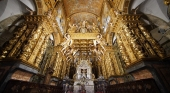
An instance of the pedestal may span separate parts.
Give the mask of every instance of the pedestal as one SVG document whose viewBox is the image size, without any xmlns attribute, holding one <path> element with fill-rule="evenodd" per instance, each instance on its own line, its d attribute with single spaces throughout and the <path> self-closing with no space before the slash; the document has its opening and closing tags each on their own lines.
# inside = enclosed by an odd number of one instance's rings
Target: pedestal
<svg viewBox="0 0 170 93">
<path fill-rule="evenodd" d="M 84 93 L 94 93 L 94 84 L 92 80 L 91 80 L 87 81 L 87 82 L 85 86 L 85 90 L 86 92 Z M 79 81 L 75 81 L 74 84 L 74 93 L 81 93 L 82 88 L 81 90 L 81 84 L 80 86 Z"/>
<path fill-rule="evenodd" d="M 85 85 L 85 90 L 86 92 L 84 93 L 94 93 L 94 85 Z M 79 85 L 74 85 L 74 93 L 82 93 L 80 92 L 81 90 L 81 86 Z"/>
</svg>

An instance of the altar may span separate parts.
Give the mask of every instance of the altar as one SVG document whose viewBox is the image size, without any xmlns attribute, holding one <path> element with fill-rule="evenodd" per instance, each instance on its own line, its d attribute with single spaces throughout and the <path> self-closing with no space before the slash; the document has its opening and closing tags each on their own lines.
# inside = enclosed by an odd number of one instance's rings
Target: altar
<svg viewBox="0 0 170 93">
<path fill-rule="evenodd" d="M 94 74 L 92 74 L 92 69 L 91 62 L 88 60 L 80 60 L 79 64 L 77 66 L 76 71 L 77 71 L 73 78 L 74 78 L 74 93 L 94 93 L 94 83 L 93 81 L 95 77 L 94 78 Z"/>
</svg>

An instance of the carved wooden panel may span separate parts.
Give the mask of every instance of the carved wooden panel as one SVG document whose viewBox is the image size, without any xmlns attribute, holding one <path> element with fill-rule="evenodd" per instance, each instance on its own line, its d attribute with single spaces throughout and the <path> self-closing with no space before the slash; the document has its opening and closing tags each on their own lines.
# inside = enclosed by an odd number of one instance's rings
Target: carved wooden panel
<svg viewBox="0 0 170 93">
<path fill-rule="evenodd" d="M 31 77 L 33 74 L 27 72 L 23 72 L 23 71 L 18 70 L 16 71 L 15 71 L 11 77 L 11 79 L 19 80 L 24 81 L 29 81 Z"/>
</svg>

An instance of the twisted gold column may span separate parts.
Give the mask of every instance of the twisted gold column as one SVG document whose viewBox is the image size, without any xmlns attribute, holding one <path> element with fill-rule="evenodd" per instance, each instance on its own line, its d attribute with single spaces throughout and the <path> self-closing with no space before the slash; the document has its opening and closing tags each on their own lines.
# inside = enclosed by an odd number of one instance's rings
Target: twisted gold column
<svg viewBox="0 0 170 93">
<path fill-rule="evenodd" d="M 112 63 L 115 70 L 115 75 L 122 75 L 123 74 L 122 67 L 123 66 L 119 65 L 120 63 L 116 57 L 115 56 L 114 52 L 112 52 L 110 53 L 111 63 Z"/>
<path fill-rule="evenodd" d="M 156 40 L 152 37 L 151 36 L 151 35 L 140 23 L 139 26 L 138 26 L 142 33 L 146 38 L 148 42 L 149 42 L 151 46 L 159 57 L 162 58 L 164 58 L 166 56 L 165 53 L 165 52 L 161 46 L 160 48 L 160 44 L 159 46 L 158 42 L 156 42 Z"/>
<path fill-rule="evenodd" d="M 15 55 L 16 57 L 15 53 L 16 54 L 15 52 L 19 51 L 20 48 L 22 43 L 23 43 L 23 42 L 26 38 L 21 38 L 24 37 L 23 33 L 29 32 L 27 33 L 31 32 L 27 30 L 27 25 L 28 24 L 24 23 L 20 25 L 22 26 L 22 27 L 18 29 L 19 30 L 14 33 L 12 38 L 3 45 L 3 48 L 1 53 L 0 54 L 0 59 L 8 57 L 13 57 Z M 25 39 L 23 40 L 21 39 Z"/>
<path fill-rule="evenodd" d="M 120 51 L 122 57 L 124 61 L 127 66 L 131 64 L 131 62 L 129 56 L 128 54 L 127 56 L 127 52 L 125 46 L 124 46 L 119 34 L 117 34 L 117 41 Z"/>
<path fill-rule="evenodd" d="M 110 52 L 107 51 L 105 57 L 106 70 L 107 72 L 108 77 L 116 75 L 115 74 L 114 65 L 112 64 L 110 56 Z"/>
<path fill-rule="evenodd" d="M 142 48 L 143 48 L 139 42 L 138 39 L 139 41 L 139 37 L 137 37 L 134 31 L 134 29 L 127 29 L 129 28 L 125 26 L 125 29 L 124 30 L 126 34 L 126 39 L 127 37 L 130 46 L 131 46 L 133 53 L 136 58 L 136 60 L 138 60 L 144 58 L 145 58 L 145 54 L 143 52 Z M 135 60 L 131 61 L 134 62 L 135 62 Z"/>
<path fill-rule="evenodd" d="M 63 61 L 62 60 L 64 59 L 60 58 L 59 59 L 59 63 L 57 71 L 57 77 L 62 78 L 62 71 L 64 64 L 62 63 Z"/>
<path fill-rule="evenodd" d="M 39 67 L 40 62 L 42 61 L 43 55 L 47 46 L 47 41 L 48 43 L 49 36 L 46 36 L 46 37 L 42 44 L 41 48 L 38 53 L 34 62 L 36 67 Z"/>
<path fill-rule="evenodd" d="M 38 42 L 38 40 L 42 32 L 42 26 L 38 26 L 37 30 L 36 28 L 32 31 L 30 35 L 27 39 L 26 43 L 24 44 L 22 49 L 21 50 L 20 59 L 25 60 L 23 61 L 28 61 L 28 60 L 31 62 L 29 63 L 33 64 L 33 60 L 31 60 L 29 59 L 33 59 L 35 58 L 30 58 L 32 53 L 33 53 L 34 48 L 35 50 L 36 45 Z M 33 54 L 34 56 L 36 55 L 34 54 Z M 42 41 L 41 42 L 42 44 Z"/>
<path fill-rule="evenodd" d="M 103 57 L 102 59 L 102 63 L 101 61 L 102 69 L 102 73 L 105 79 L 107 79 L 107 72 L 105 63 Z"/>
<path fill-rule="evenodd" d="M 62 62 L 63 66 L 61 69 L 61 78 L 63 79 L 65 76 L 66 72 L 66 68 L 67 64 L 65 58 L 64 58 Z"/>
<path fill-rule="evenodd" d="M 113 29 L 115 32 L 117 37 L 117 41 L 120 51 L 122 57 L 127 66 L 131 65 L 142 60 L 150 59 L 158 57 L 160 58 L 164 58 L 165 56 L 164 50 L 163 50 L 157 42 L 153 38 L 150 34 L 143 26 L 139 19 L 141 15 L 132 15 L 128 14 L 130 15 L 120 15 L 118 19 L 119 20 Z"/>
</svg>

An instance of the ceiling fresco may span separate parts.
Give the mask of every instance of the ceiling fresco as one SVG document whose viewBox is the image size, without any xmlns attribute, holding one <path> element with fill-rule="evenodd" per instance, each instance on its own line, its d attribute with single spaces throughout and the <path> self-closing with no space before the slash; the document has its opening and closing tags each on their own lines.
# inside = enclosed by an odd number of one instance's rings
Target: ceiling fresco
<svg viewBox="0 0 170 93">
<path fill-rule="evenodd" d="M 89 21 L 91 23 L 96 23 L 97 21 L 96 22 L 96 17 L 99 17 L 101 13 L 103 2 L 103 0 L 63 0 L 64 4 L 64 7 L 66 12 L 67 18 L 71 18 L 71 23 L 78 23 L 78 21 L 81 22 L 79 21 L 85 20 Z M 75 19 L 76 17 L 76 21 Z"/>
<path fill-rule="evenodd" d="M 63 0 L 64 2 L 65 9 L 67 14 L 67 16 L 71 16 L 73 14 L 81 12 L 87 12 L 92 13 L 98 16 L 100 15 L 101 10 L 103 2 L 103 0 Z"/>
</svg>

